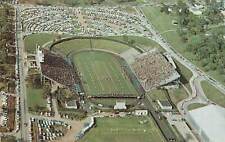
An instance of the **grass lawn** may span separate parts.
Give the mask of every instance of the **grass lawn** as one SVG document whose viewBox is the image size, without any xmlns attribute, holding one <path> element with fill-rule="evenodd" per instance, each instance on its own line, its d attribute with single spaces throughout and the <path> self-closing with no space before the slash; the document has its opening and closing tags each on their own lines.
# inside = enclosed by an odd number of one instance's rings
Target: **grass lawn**
<svg viewBox="0 0 225 142">
<path fill-rule="evenodd" d="M 207 105 L 203 104 L 195 103 L 196 104 L 192 104 L 188 106 L 188 109 L 189 111 L 199 108 L 206 106 Z"/>
<path fill-rule="evenodd" d="M 3 82 L 0 82 L 0 91 L 7 91 L 7 84 Z"/>
<path fill-rule="evenodd" d="M 157 29 L 162 35 L 174 48 L 174 49 L 180 53 L 182 53 L 182 55 L 188 59 L 203 70 L 205 70 L 197 60 L 193 60 L 195 59 L 195 56 L 190 52 L 186 51 L 187 43 L 184 43 L 178 33 L 176 32 L 177 28 L 176 26 L 172 24 L 172 20 L 176 20 L 177 18 L 176 14 L 173 14 L 175 13 L 169 15 L 160 12 L 160 8 L 158 7 L 151 7 L 147 6 L 143 8 L 144 13 L 149 20 Z M 216 71 L 209 71 L 205 73 L 207 73 L 225 85 L 224 78 L 225 76 L 218 73 L 220 72 Z"/>
<path fill-rule="evenodd" d="M 168 94 L 172 102 L 176 105 L 177 105 L 177 103 L 186 98 L 187 96 L 188 98 L 188 95 L 184 89 L 185 88 L 181 87 L 177 89 L 170 89 L 168 90 Z M 159 100 L 164 101 L 166 100 L 167 102 L 169 99 L 168 97 L 167 99 L 167 94 L 164 90 L 156 89 L 154 90 L 150 91 L 152 92 L 147 93 L 153 101 Z"/>
<path fill-rule="evenodd" d="M 92 128 L 80 141 L 81 142 L 162 142 L 164 141 L 162 136 L 161 136 L 160 132 L 153 122 L 154 121 L 150 118 L 144 117 L 128 117 L 124 118 L 97 118 L 96 121 L 96 127 Z M 140 121 L 144 121 L 142 120 L 147 120 L 149 121 L 145 124 L 140 124 Z"/>
<path fill-rule="evenodd" d="M 34 53 L 36 49 L 36 45 L 40 45 L 40 46 L 46 43 L 46 42 L 53 41 L 54 37 L 54 35 L 53 34 L 41 33 L 39 34 L 35 34 L 28 36 L 24 39 L 25 47 L 26 51 L 29 53 Z"/>
<path fill-rule="evenodd" d="M 176 105 L 177 105 L 177 103 L 184 99 L 188 97 L 188 95 L 184 88 L 183 87 L 179 87 L 181 88 L 168 90 L 168 93 L 172 102 Z"/>
<path fill-rule="evenodd" d="M 123 71 L 119 62 L 117 58 L 108 53 L 92 51 L 93 52 L 84 52 L 77 54 L 73 57 L 73 61 L 81 74 L 81 78 L 85 89 L 88 95 L 98 95 L 106 93 L 106 94 L 110 94 L 114 93 L 119 94 L 133 94 L 137 95 L 137 92 Z"/>
<path fill-rule="evenodd" d="M 130 47 L 126 45 L 120 43 L 107 40 L 97 39 L 76 39 L 68 41 L 67 41 L 56 45 L 53 49 L 66 55 L 72 51 L 78 51 L 82 49 L 90 49 L 92 48 L 103 49 L 111 51 L 118 53 L 120 53 L 129 49 Z"/>
<path fill-rule="evenodd" d="M 201 84 L 205 94 L 209 100 L 210 100 L 221 106 L 225 107 L 225 94 L 222 93 L 213 86 L 206 81 L 202 81 L 204 82 L 201 82 Z"/>
<path fill-rule="evenodd" d="M 37 89 L 33 88 L 30 86 L 28 86 L 27 89 L 27 96 L 28 106 L 32 108 L 32 109 L 36 109 L 35 108 L 37 105 L 41 107 L 46 107 L 47 102 L 43 97 L 43 89 Z"/>
<path fill-rule="evenodd" d="M 112 41 L 108 40 L 101 39 L 95 40 L 97 39 L 92 39 L 91 42 L 90 41 L 90 39 L 74 39 L 76 40 L 67 41 L 56 45 L 53 49 L 55 49 L 55 51 L 57 51 L 66 55 L 67 54 L 72 51 L 77 51 L 83 49 L 89 49 L 91 48 L 91 44 L 90 43 L 92 43 L 92 48 L 104 49 L 112 51 L 117 53 L 121 53 L 127 50 L 132 47 L 127 46 L 127 45 Z M 143 37 L 128 36 L 128 40 L 134 40 L 134 45 L 137 46 L 138 46 L 146 50 L 148 50 L 153 48 L 157 48 L 161 51 L 165 51 L 157 43 L 153 41 Z M 109 37 L 112 39 L 127 42 L 125 38 L 122 36 L 117 36 L 113 37 Z"/>
<path fill-rule="evenodd" d="M 186 86 L 189 91 L 191 91 L 191 88 L 189 82 L 190 78 L 193 76 L 192 72 L 187 68 L 184 66 L 179 62 L 175 60 L 174 60 L 176 64 L 177 68 L 177 70 L 181 76 L 180 80 L 181 82 L 182 83 Z"/>
<path fill-rule="evenodd" d="M 36 49 L 36 45 L 40 45 L 41 46 L 48 42 L 52 42 L 53 40 L 57 38 L 58 35 L 57 34 L 45 33 L 39 33 L 37 34 L 33 34 L 26 37 L 25 36 L 24 42 L 26 51 L 29 53 L 34 53 Z M 70 37 L 70 35 L 61 35 L 61 38 L 68 37 Z"/>
<path fill-rule="evenodd" d="M 174 60 L 176 64 L 178 72 L 181 74 L 182 78 L 181 82 L 182 80 L 182 83 L 186 84 L 189 83 L 190 78 L 193 76 L 192 72 L 187 68 L 184 66 L 179 62 L 175 60 Z"/>
<path fill-rule="evenodd" d="M 17 142 L 16 137 L 12 136 L 5 136 L 1 137 L 1 142 Z"/>
<path fill-rule="evenodd" d="M 134 45 L 137 46 L 141 47 L 143 49 L 148 50 L 154 48 L 156 48 L 163 52 L 164 50 L 159 44 L 154 41 L 144 37 L 131 36 L 127 36 L 127 39 L 125 37 L 121 36 L 117 36 L 113 37 L 110 38 L 114 39 L 119 40 L 126 42 L 128 41 L 126 41 L 128 38 L 128 40 L 132 40 L 134 41 Z"/>
<path fill-rule="evenodd" d="M 159 100 L 163 101 L 168 100 L 164 91 L 163 90 L 155 89 L 150 92 L 146 94 L 149 95 L 152 100 L 155 101 L 153 100 L 157 101 L 155 100 Z"/>
</svg>

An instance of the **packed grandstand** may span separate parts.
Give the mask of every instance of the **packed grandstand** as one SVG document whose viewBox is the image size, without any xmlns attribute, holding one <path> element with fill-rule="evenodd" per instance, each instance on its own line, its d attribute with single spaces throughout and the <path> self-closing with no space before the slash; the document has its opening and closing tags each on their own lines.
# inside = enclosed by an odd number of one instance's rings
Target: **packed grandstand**
<svg viewBox="0 0 225 142">
<path fill-rule="evenodd" d="M 72 88 L 76 85 L 74 84 L 80 84 L 80 80 L 76 72 L 72 66 L 65 60 L 61 57 L 57 55 L 50 52 L 51 51 L 44 50 L 44 61 L 41 65 L 42 74 L 49 79 L 50 79 L 59 83 L 65 86 Z"/>
<path fill-rule="evenodd" d="M 147 52 L 137 56 L 132 64 L 131 63 L 132 68 L 146 92 L 149 91 L 154 88 L 159 86 L 164 85 L 179 78 L 180 76 L 175 69 L 172 64 L 169 63 L 163 55 L 159 52 L 155 50 L 153 50 L 148 52 Z"/>
</svg>

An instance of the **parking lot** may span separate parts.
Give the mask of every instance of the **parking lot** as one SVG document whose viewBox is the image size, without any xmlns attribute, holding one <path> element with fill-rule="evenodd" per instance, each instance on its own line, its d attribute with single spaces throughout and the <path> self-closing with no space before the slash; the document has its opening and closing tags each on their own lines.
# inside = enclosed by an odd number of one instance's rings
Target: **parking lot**
<svg viewBox="0 0 225 142">
<path fill-rule="evenodd" d="M 142 18 L 142 16 L 135 13 L 127 13 L 123 8 L 119 7 L 88 7 L 69 8 L 71 7 L 64 8 L 66 7 L 45 7 L 40 6 L 36 7 L 21 7 L 21 14 L 23 31 L 27 33 L 51 32 L 62 33 L 77 35 L 102 36 L 100 35 L 141 35 L 147 31 L 145 24 L 148 22 Z"/>
</svg>

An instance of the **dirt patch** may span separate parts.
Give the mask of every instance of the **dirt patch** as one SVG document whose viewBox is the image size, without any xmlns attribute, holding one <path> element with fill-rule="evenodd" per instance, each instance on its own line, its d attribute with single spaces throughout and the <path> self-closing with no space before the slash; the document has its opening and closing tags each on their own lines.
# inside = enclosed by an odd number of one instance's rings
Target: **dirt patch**
<svg viewBox="0 0 225 142">
<path fill-rule="evenodd" d="M 75 137 L 78 132 L 82 129 L 85 121 L 73 121 L 67 124 L 70 124 L 72 126 L 71 130 L 68 131 L 65 136 L 57 140 L 53 141 L 54 142 L 75 142 Z"/>
</svg>

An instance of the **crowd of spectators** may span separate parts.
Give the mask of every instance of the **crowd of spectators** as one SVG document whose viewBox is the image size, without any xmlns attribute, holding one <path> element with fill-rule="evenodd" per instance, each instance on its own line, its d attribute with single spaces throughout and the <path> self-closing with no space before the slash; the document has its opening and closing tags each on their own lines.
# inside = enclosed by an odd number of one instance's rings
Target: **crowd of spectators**
<svg viewBox="0 0 225 142">
<path fill-rule="evenodd" d="M 44 61 L 41 65 L 42 74 L 48 78 L 49 78 L 59 83 L 68 87 L 72 87 L 74 86 L 76 82 L 76 78 L 78 78 L 78 77 L 75 73 L 72 66 L 65 60 L 61 57 L 46 50 L 44 50 Z"/>
<path fill-rule="evenodd" d="M 175 71 L 175 69 L 166 59 L 163 55 L 156 51 L 152 52 L 147 52 L 138 56 L 132 64 L 132 67 L 135 73 L 142 85 L 145 90 L 149 90 L 156 87 L 160 86 L 162 81 L 171 77 Z"/>
</svg>

